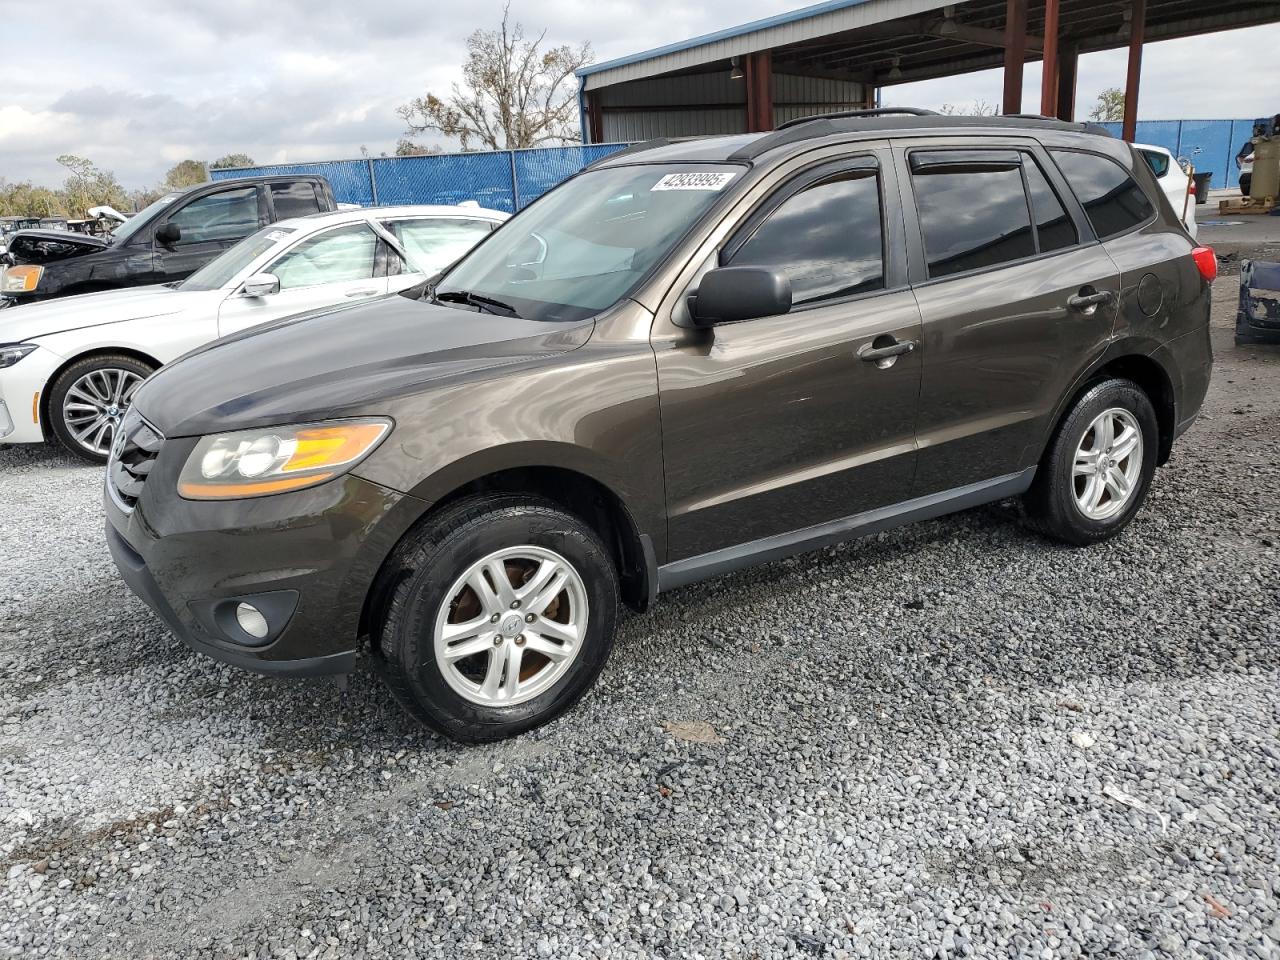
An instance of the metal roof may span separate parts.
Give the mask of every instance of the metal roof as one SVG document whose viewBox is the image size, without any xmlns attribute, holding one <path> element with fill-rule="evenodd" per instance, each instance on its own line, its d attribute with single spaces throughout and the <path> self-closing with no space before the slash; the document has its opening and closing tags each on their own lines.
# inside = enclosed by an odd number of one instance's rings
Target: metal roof
<svg viewBox="0 0 1280 960">
<path fill-rule="evenodd" d="M 880 86 L 995 67 L 1001 65 L 1006 0 L 831 0 L 578 70 L 585 91 L 647 77 L 711 69 L 733 57 L 764 50 L 774 51 L 774 70 L 842 76 Z M 1146 37 L 1150 41 L 1280 21 L 1280 1 L 1271 0 L 1148 0 Z M 1061 37 L 1077 42 L 1082 52 L 1126 46 L 1126 4 L 1111 0 L 1061 0 Z M 1028 20 L 1028 60 L 1038 59 L 1044 12 L 1032 3 Z M 954 7 L 955 17 L 947 23 L 943 7 Z M 886 75 L 895 66 L 893 80 Z"/>
<path fill-rule="evenodd" d="M 802 41 L 943 7 L 948 0 L 827 0 L 821 3 L 610 61 L 581 68 L 576 72 L 588 90 L 611 84 L 684 69 L 786 44 Z"/>
</svg>

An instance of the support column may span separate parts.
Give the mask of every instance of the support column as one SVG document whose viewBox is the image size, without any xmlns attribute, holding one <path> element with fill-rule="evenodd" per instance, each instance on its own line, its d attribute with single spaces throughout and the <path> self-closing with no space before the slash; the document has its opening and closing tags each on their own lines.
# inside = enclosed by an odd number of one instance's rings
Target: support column
<svg viewBox="0 0 1280 960">
<path fill-rule="evenodd" d="M 1045 15 L 1042 82 L 1040 115 L 1050 117 L 1057 117 L 1059 84 L 1058 67 L 1059 35 L 1059 0 L 1045 0 Z"/>
<path fill-rule="evenodd" d="M 762 132 L 771 131 L 774 127 L 772 89 L 772 51 L 763 51 L 746 55 L 744 65 L 746 93 L 746 116 L 747 132 Z"/>
<path fill-rule="evenodd" d="M 1016 114 L 1022 112 L 1022 90 L 1026 43 L 1027 21 L 1027 0 L 1007 0 L 1004 46 L 1004 75 L 1003 114 Z"/>
<path fill-rule="evenodd" d="M 1060 44 L 1058 63 L 1058 91 L 1057 118 L 1067 121 L 1074 121 L 1075 115 L 1079 46 L 1077 41 L 1068 41 Z"/>
<path fill-rule="evenodd" d="M 604 142 L 603 125 L 603 112 L 600 93 L 596 91 L 588 91 L 586 95 L 589 132 L 590 143 L 597 144 Z"/>
<path fill-rule="evenodd" d="M 1140 87 L 1142 56 L 1145 34 L 1146 0 L 1132 0 L 1132 15 L 1122 131 L 1122 138 L 1131 143 L 1136 139 L 1136 127 Z"/>
</svg>

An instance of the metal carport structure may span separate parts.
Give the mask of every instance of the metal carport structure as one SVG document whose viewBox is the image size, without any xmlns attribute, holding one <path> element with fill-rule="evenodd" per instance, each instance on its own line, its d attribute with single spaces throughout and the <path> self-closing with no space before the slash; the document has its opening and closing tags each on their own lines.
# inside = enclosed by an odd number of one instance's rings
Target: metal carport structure
<svg viewBox="0 0 1280 960">
<path fill-rule="evenodd" d="M 1132 140 L 1138 107 L 1143 43 L 1280 21 L 1280 0 L 971 0 L 949 4 L 938 0 L 830 0 L 819 4 L 578 70 L 584 141 L 597 143 L 665 136 L 764 131 L 798 115 L 873 105 L 880 87 L 1004 66 L 1005 74 L 1003 107 L 1005 114 L 1023 113 L 1022 84 L 1025 62 L 1040 61 L 1043 74 L 1040 114 L 1074 120 L 1077 61 L 1082 53 L 1128 47 L 1124 135 Z"/>
</svg>

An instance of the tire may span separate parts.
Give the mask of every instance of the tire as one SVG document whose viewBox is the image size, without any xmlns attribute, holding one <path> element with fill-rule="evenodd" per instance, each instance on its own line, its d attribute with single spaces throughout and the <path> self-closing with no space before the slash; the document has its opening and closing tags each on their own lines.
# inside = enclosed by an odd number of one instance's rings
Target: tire
<svg viewBox="0 0 1280 960">
<path fill-rule="evenodd" d="M 99 464 L 106 463 L 115 428 L 119 423 L 137 386 L 154 372 L 154 366 L 127 355 L 95 355 L 75 362 L 65 369 L 53 382 L 48 391 L 47 411 L 48 425 L 55 439 L 70 452 L 86 462 Z M 90 412 L 91 406 L 96 406 L 97 413 Z"/>
<path fill-rule="evenodd" d="M 1110 379 L 1090 385 L 1063 417 L 1040 464 L 1033 485 L 1022 500 L 1028 525 L 1043 535 L 1077 546 L 1088 546 L 1119 534 L 1142 506 L 1150 487 L 1158 456 L 1159 432 L 1155 411 L 1147 394 L 1134 382 L 1124 379 Z M 1108 423 L 1115 437 L 1105 464 L 1101 462 Z M 1124 452 L 1130 429 L 1136 433 L 1139 443 L 1125 456 Z M 1117 497 L 1117 491 L 1126 489 L 1128 493 Z"/>
<path fill-rule="evenodd" d="M 479 744 L 511 737 L 546 723 L 575 704 L 595 682 L 611 653 L 617 621 L 618 575 L 608 549 L 590 526 L 548 501 L 521 495 L 481 494 L 452 503 L 405 537 L 377 584 L 387 599 L 380 624 L 374 623 L 375 657 L 386 685 L 413 717 L 455 741 Z M 518 612 L 489 589 L 490 601 L 460 579 L 497 553 L 497 569 L 507 574 L 509 590 L 528 591 L 551 565 L 567 565 L 574 577 L 538 611 L 538 605 L 555 586 L 554 579 L 540 597 L 530 594 Z M 458 623 L 483 625 L 462 630 L 454 648 L 476 650 L 451 662 L 439 649 L 438 631 Z M 567 648 L 548 634 L 570 629 L 580 613 L 586 620 L 571 655 L 555 660 L 539 651 L 555 648 L 557 657 Z M 501 688 L 486 687 L 496 669 L 501 676 Z M 482 574 L 484 586 L 494 587 L 493 575 Z M 514 668 L 517 682 L 510 686 L 507 671 Z M 515 551 L 519 556 L 501 556 L 502 551 Z M 519 667 L 508 666 L 514 656 Z"/>
</svg>

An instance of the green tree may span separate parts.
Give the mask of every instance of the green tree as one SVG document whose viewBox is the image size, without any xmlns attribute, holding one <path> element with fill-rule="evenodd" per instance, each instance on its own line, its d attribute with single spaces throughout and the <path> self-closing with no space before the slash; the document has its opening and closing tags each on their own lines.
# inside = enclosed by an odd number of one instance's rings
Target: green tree
<svg viewBox="0 0 1280 960">
<path fill-rule="evenodd" d="M 394 155 L 399 157 L 438 154 L 442 152 L 441 148 L 437 146 L 425 146 L 414 142 L 407 138 L 403 137 L 397 141 L 395 149 Z"/>
<path fill-rule="evenodd" d="M 593 61 L 589 43 L 576 48 L 564 45 L 543 50 L 545 31 L 535 39 L 527 39 L 521 23 L 510 24 L 508 6 L 498 30 L 476 30 L 467 40 L 467 59 L 462 69 L 463 85 L 455 83 L 445 98 L 430 92 L 399 107 L 396 112 L 406 123 L 406 138 L 431 130 L 458 139 L 463 149 L 512 149 L 578 141 L 578 103 L 573 71 Z"/>
<path fill-rule="evenodd" d="M 242 167 L 251 167 L 256 165 L 254 160 L 245 153 L 229 153 L 209 163 L 209 170 L 224 169 Z"/>
<path fill-rule="evenodd" d="M 68 176 L 64 183 L 62 191 L 62 203 L 66 216 L 84 218 L 89 208 L 100 205 L 123 206 L 128 204 L 127 194 L 111 172 L 101 170 L 88 159 L 69 154 L 57 157 L 57 162 L 68 171 Z"/>
<path fill-rule="evenodd" d="M 183 189 L 203 183 L 209 179 L 204 163 L 193 159 L 188 159 L 180 162 L 170 168 L 165 177 L 163 188 L 167 190 L 176 190 Z"/>
<path fill-rule="evenodd" d="M 1095 121 L 1104 122 L 1122 120 L 1124 116 L 1125 100 L 1125 93 L 1118 88 L 1110 87 L 1100 92 L 1096 103 L 1090 113 L 1090 118 Z"/>
</svg>

